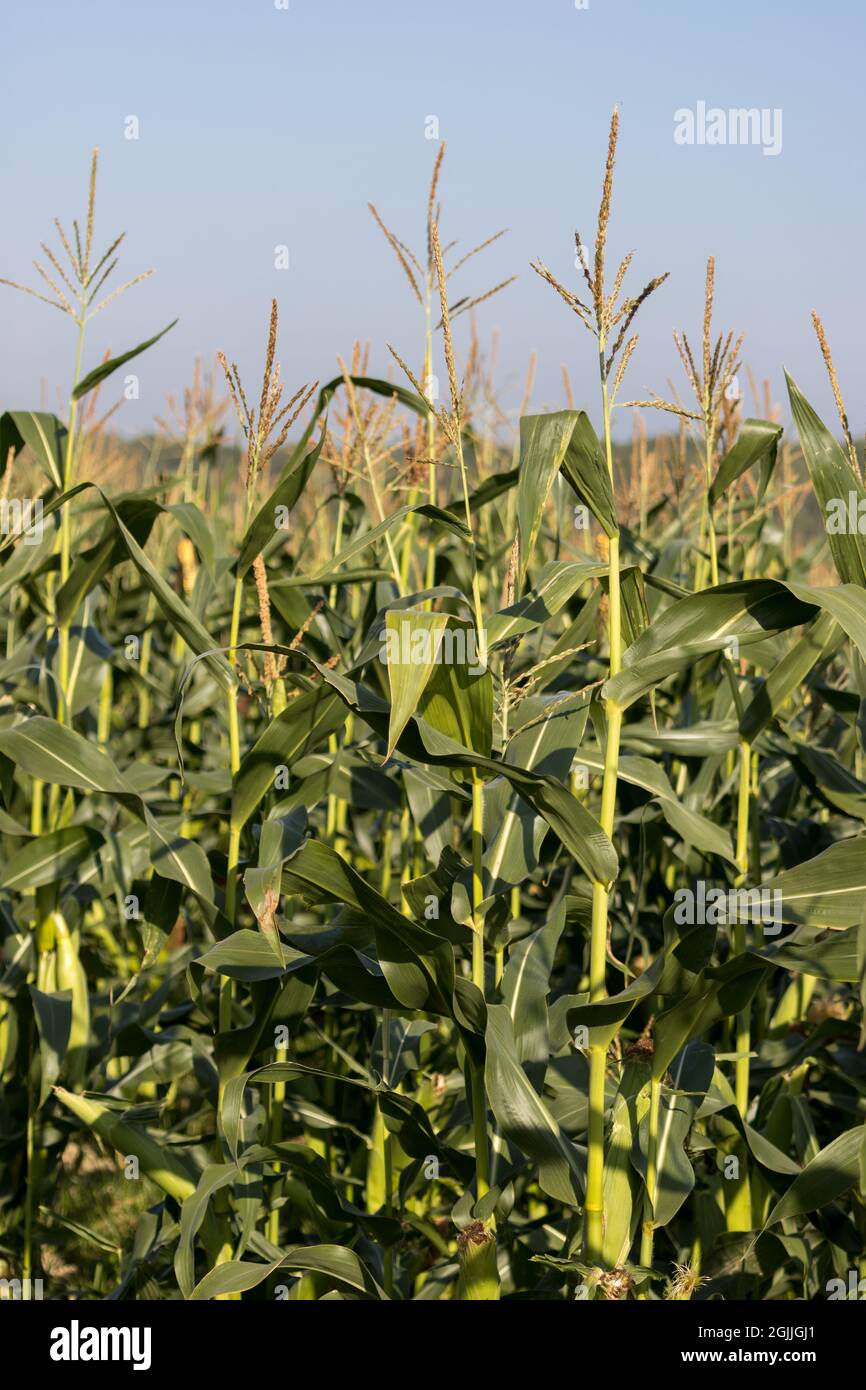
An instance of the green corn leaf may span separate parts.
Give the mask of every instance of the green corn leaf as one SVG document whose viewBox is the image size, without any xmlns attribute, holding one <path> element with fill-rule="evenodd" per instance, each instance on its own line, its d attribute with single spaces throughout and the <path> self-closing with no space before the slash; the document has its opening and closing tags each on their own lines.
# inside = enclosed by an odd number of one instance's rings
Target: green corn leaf
<svg viewBox="0 0 866 1390">
<path fill-rule="evenodd" d="M 589 876 L 603 882 L 610 882 L 616 875 L 617 861 L 612 845 L 595 820 L 568 790 L 552 777 L 532 772 L 469 750 L 427 723 L 425 719 L 409 720 L 398 744 L 399 750 L 416 761 L 466 770 L 474 768 L 489 775 L 505 777 L 513 787 L 547 822 Z M 346 704 L 385 739 L 389 720 L 389 705 L 375 693 L 323 667 L 318 667 L 321 675 Z"/>
<path fill-rule="evenodd" d="M 686 669 L 702 656 L 728 650 L 732 641 L 745 645 L 811 620 L 815 608 L 797 594 L 818 593 L 803 586 L 787 586 L 771 580 L 753 580 L 722 585 L 682 599 L 671 605 L 623 655 L 623 671 L 605 683 L 602 694 L 624 708 L 671 675 Z"/>
<path fill-rule="evenodd" d="M 750 953 L 775 966 L 800 974 L 805 974 L 841 983 L 854 983 L 860 979 L 860 967 L 858 957 L 858 927 L 835 931 L 828 939 L 814 939 L 824 935 L 807 926 L 781 941 L 750 948 Z"/>
<path fill-rule="evenodd" d="M 782 432 L 782 426 L 772 422 L 750 418 L 743 421 L 734 444 L 721 461 L 708 491 L 708 500 L 711 507 L 721 498 L 733 482 L 756 465 L 760 466 L 758 500 L 762 499 L 774 470 L 778 445 Z"/>
<path fill-rule="evenodd" d="M 763 1227 L 766 1230 L 784 1220 L 793 1218 L 825 1206 L 836 1199 L 858 1182 L 860 1153 L 863 1137 L 863 1126 L 859 1125 L 837 1136 L 811 1160 L 794 1180 L 784 1195 L 772 1208 Z"/>
<path fill-rule="evenodd" d="M 797 641 L 775 669 L 761 683 L 745 710 L 740 723 L 740 734 L 751 744 L 791 697 L 812 669 L 835 651 L 842 639 L 842 631 L 830 615 L 824 611 Z"/>
<path fill-rule="evenodd" d="M 817 927 L 843 930 L 859 925 L 866 903 L 866 836 L 859 836 L 838 842 L 818 855 L 765 881 L 762 886 L 766 891 L 780 894 L 783 920 Z"/>
<path fill-rule="evenodd" d="M 547 1001 L 556 950 L 566 922 L 567 899 L 548 920 L 512 949 L 502 980 L 502 997 L 511 1019 L 516 1057 L 534 1085 L 539 1091 L 549 1057 L 549 1034 Z"/>
<path fill-rule="evenodd" d="M 411 608 L 389 610 L 386 616 L 385 649 L 391 703 L 386 760 L 390 758 L 409 718 L 415 714 L 426 686 L 438 661 L 443 658 L 442 644 L 451 620 L 451 614 Z M 465 626 L 461 631 L 465 638 Z"/>
<path fill-rule="evenodd" d="M 250 524 L 242 542 L 235 572 L 242 577 L 246 574 L 256 558 L 264 549 L 267 542 L 274 536 L 278 523 L 277 517 L 278 509 L 284 509 L 288 513 L 296 504 L 312 474 L 320 456 L 326 436 L 326 425 L 325 421 L 318 444 L 306 454 L 299 448 L 294 451 L 282 471 L 275 487 Z"/>
<path fill-rule="evenodd" d="M 73 390 L 72 396 L 74 400 L 79 400 L 100 384 L 123 365 L 144 352 L 157 342 L 177 324 L 176 318 L 157 334 L 117 357 L 102 362 L 82 379 Z"/>
<path fill-rule="evenodd" d="M 560 1129 L 542 1098 L 537 1094 L 518 1059 L 508 1008 L 504 1005 L 488 1005 L 485 1080 L 490 1105 L 501 1133 L 524 1154 L 538 1165 L 538 1181 L 543 1190 L 555 1200 L 574 1206 L 581 1202 L 585 1178 L 585 1157 Z"/>
<path fill-rule="evenodd" d="M 68 881 L 81 865 L 91 858 L 95 851 L 104 841 L 103 834 L 92 826 L 70 826 L 53 832 L 46 833 L 31 840 L 10 858 L 0 873 L 0 887 L 20 892 L 57 881 Z"/>
<path fill-rule="evenodd" d="M 695 1184 L 695 1170 L 685 1148 L 696 1113 L 702 1104 L 713 1077 L 715 1064 L 713 1049 L 704 1042 L 690 1042 L 674 1060 L 669 1073 L 669 1083 L 662 1086 L 659 1110 L 656 1160 L 657 1178 L 653 1217 L 655 1227 L 665 1227 L 671 1222 L 691 1193 Z M 643 1118 L 633 1152 L 633 1161 L 645 1181 L 647 1168 L 648 1118 Z"/>
<path fill-rule="evenodd" d="M 827 525 L 835 503 L 841 502 L 846 508 L 852 499 L 856 516 L 866 516 L 866 492 L 838 443 L 805 399 L 787 372 L 786 379 L 791 407 L 804 455 L 827 534 L 828 543 L 835 565 L 843 584 L 866 586 L 866 538 L 857 530 L 844 529 L 836 530 Z"/>
<path fill-rule="evenodd" d="M 8 411 L 0 415 L 0 455 L 4 469 L 11 449 L 16 456 L 26 445 L 54 487 L 62 490 L 65 467 L 68 431 L 55 415 L 43 412 L 25 411 Z"/>
<path fill-rule="evenodd" d="M 177 881 L 209 902 L 213 900 L 213 888 L 206 856 L 200 846 L 178 834 L 173 825 L 154 816 L 107 755 L 73 730 L 43 716 L 34 716 L 8 729 L 0 730 L 0 751 L 28 775 L 61 786 L 114 797 L 147 824 L 152 862 L 162 877 Z"/>
<path fill-rule="evenodd" d="M 133 1123 L 126 1120 L 103 1102 L 101 1097 L 76 1095 L 60 1087 L 54 1087 L 54 1096 L 83 1124 L 92 1129 L 122 1156 L 135 1156 L 139 1161 L 142 1172 L 177 1201 L 182 1201 L 193 1194 L 195 1186 L 191 1171 L 180 1157 Z"/>
<path fill-rule="evenodd" d="M 190 1297 L 195 1302 L 226 1295 L 242 1293 L 254 1288 L 282 1269 L 291 1273 L 312 1272 L 323 1276 L 327 1285 L 369 1300 L 379 1300 L 385 1296 L 365 1265 L 351 1249 L 334 1245 L 293 1246 L 278 1260 L 265 1264 L 239 1260 L 229 1261 L 210 1270 L 191 1292 Z"/>
<path fill-rule="evenodd" d="M 561 471 L 581 500 L 611 537 L 617 534 L 618 526 L 611 484 L 598 439 L 588 418 L 583 412 L 562 411 L 520 418 L 520 461 L 517 505 L 520 549 L 520 575 L 522 580 L 533 553 L 543 514 L 554 478 Z"/>
<path fill-rule="evenodd" d="M 283 883 L 287 890 L 297 892 L 312 902 L 331 901 L 343 902 L 363 912 L 374 930 L 379 961 L 388 986 L 405 1007 L 439 1013 L 450 1012 L 454 983 L 454 963 L 452 949 L 420 923 L 413 922 L 395 909 L 333 850 L 324 844 L 308 841 L 288 858 L 283 867 Z"/>
<path fill-rule="evenodd" d="M 44 1105 L 61 1071 L 69 1042 L 72 1020 L 72 1001 L 70 992 L 47 993 L 30 984 L 29 989 L 39 1040 L 40 1076 L 39 1107 Z"/>
<path fill-rule="evenodd" d="M 289 769 L 315 749 L 331 734 L 345 724 L 345 707 L 336 696 L 320 687 L 303 693 L 288 701 L 285 709 L 269 726 L 244 756 L 234 782 L 232 797 L 232 822 L 239 830 L 244 826 L 269 789 L 274 787 L 280 768 Z"/>
<path fill-rule="evenodd" d="M 487 643 L 491 650 L 533 630 L 558 613 L 583 583 L 607 573 L 607 565 L 586 560 L 563 562 L 551 562 L 540 570 L 531 587 L 519 601 L 495 614 L 487 625 Z"/>
</svg>

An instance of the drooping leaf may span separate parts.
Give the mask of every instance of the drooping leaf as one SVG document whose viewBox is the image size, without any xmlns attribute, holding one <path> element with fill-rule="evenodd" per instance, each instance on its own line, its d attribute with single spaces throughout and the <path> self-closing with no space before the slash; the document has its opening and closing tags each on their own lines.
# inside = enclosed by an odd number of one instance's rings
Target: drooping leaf
<svg viewBox="0 0 866 1390">
<path fill-rule="evenodd" d="M 361 1297 L 375 1300 L 385 1297 L 367 1268 L 355 1252 L 346 1247 L 331 1245 L 306 1245 L 292 1247 L 276 1261 L 268 1263 L 234 1260 L 221 1264 L 210 1270 L 189 1295 L 193 1301 L 203 1301 L 223 1295 L 239 1294 L 254 1288 L 281 1269 L 294 1273 L 312 1272 L 323 1275 L 327 1283 Z"/>
<path fill-rule="evenodd" d="M 68 431 L 55 415 L 43 412 L 25 411 L 6 411 L 0 417 L 0 455 L 4 469 L 11 449 L 16 456 L 23 447 L 28 447 L 52 484 L 59 489 L 63 487 Z"/>
<path fill-rule="evenodd" d="M 778 713 L 812 669 L 835 650 L 841 640 L 841 630 L 828 612 L 822 612 L 811 626 L 805 631 L 778 665 L 761 683 L 746 708 L 740 723 L 740 734 L 751 744 L 757 736 Z"/>
<path fill-rule="evenodd" d="M 242 829 L 268 790 L 274 786 L 281 769 L 289 770 L 301 759 L 318 747 L 332 733 L 345 723 L 345 708 L 330 691 L 321 687 L 301 693 L 290 701 L 243 757 L 234 781 L 232 800 L 232 822 L 238 830 Z"/>
<path fill-rule="evenodd" d="M 535 578 L 531 588 L 517 602 L 495 614 L 487 625 L 487 643 L 490 650 L 533 630 L 558 613 L 582 584 L 607 572 L 607 565 L 587 560 L 554 561 L 544 566 Z"/>
<path fill-rule="evenodd" d="M 764 1231 L 784 1220 L 824 1207 L 858 1182 L 860 1151 L 863 1139 L 863 1126 L 859 1125 L 840 1134 L 816 1155 L 793 1181 L 782 1198 L 774 1205 L 765 1222 Z"/>
<path fill-rule="evenodd" d="M 734 444 L 721 461 L 708 491 L 709 506 L 713 506 L 724 494 L 730 485 L 751 468 L 760 465 L 758 500 L 762 498 L 772 475 L 775 464 L 778 443 L 782 433 L 782 426 L 769 421 L 749 418 L 743 421 Z"/>
<path fill-rule="evenodd" d="M 69 992 L 48 993 L 31 984 L 29 988 L 39 1039 L 40 1076 L 39 1106 L 43 1106 L 60 1073 L 67 1049 L 72 1021 L 72 1001 Z"/>
<path fill-rule="evenodd" d="M 713 1048 L 703 1042 L 693 1041 L 683 1049 L 670 1068 L 669 1080 L 662 1086 L 659 1109 L 656 1160 L 657 1179 L 653 1215 L 654 1225 L 661 1228 L 668 1225 L 688 1198 L 695 1185 L 695 1170 L 686 1150 L 686 1143 L 697 1112 L 703 1101 L 713 1077 L 715 1063 Z M 648 1137 L 648 1116 L 640 1126 L 639 1140 L 634 1149 L 634 1161 L 645 1180 L 647 1171 L 646 1156 Z"/>
<path fill-rule="evenodd" d="M 541 1087 L 549 1055 L 549 1034 L 547 1001 L 556 949 L 566 923 L 567 905 L 565 900 L 543 925 L 512 948 L 502 981 L 502 998 L 511 1018 L 516 1056 L 537 1090 Z"/>
<path fill-rule="evenodd" d="M 670 606 L 623 655 L 622 671 L 604 684 L 603 695 L 625 708 L 669 676 L 685 669 L 700 657 L 730 649 L 732 640 L 743 646 L 808 621 L 814 616 L 814 608 L 784 585 L 772 580 L 751 580 L 722 585 L 681 599 Z"/>
<path fill-rule="evenodd" d="M 556 780 L 471 751 L 432 727 L 424 718 L 410 721 L 398 743 L 399 750 L 418 762 L 467 769 L 476 768 L 490 775 L 505 777 L 548 823 L 591 878 L 609 883 L 616 875 L 616 855 L 609 840 L 593 817 L 569 791 Z M 384 738 L 387 734 L 389 705 L 372 690 L 318 666 L 322 678 L 340 695 L 341 699 Z"/>
<path fill-rule="evenodd" d="M 585 1157 L 562 1131 L 533 1087 L 517 1056 L 509 1011 L 506 1005 L 490 1005 L 487 1009 L 487 1039 L 485 1079 L 488 1098 L 500 1131 L 509 1142 L 538 1165 L 538 1181 L 548 1195 L 571 1206 L 581 1203 L 585 1176 Z"/>
<path fill-rule="evenodd" d="M 408 1008 L 440 1013 L 450 1012 L 454 981 L 453 949 L 423 926 L 403 916 L 330 847 L 313 841 L 308 841 L 285 860 L 282 883 L 291 891 L 300 893 L 312 901 L 333 901 L 347 903 L 365 914 L 375 933 L 378 958 L 385 978 L 396 997 Z"/>
</svg>

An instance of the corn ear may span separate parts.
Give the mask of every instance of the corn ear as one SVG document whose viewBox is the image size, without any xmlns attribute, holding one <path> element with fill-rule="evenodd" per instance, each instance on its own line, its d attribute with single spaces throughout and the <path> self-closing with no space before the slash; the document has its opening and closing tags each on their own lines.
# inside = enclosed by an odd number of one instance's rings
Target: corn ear
<svg viewBox="0 0 866 1390">
<path fill-rule="evenodd" d="M 461 1272 L 458 1294 L 461 1301 L 497 1301 L 500 1297 L 500 1284 L 497 1261 L 497 1243 L 494 1231 L 482 1222 L 478 1221 L 470 1224 L 461 1231 L 458 1240 Z"/>
</svg>

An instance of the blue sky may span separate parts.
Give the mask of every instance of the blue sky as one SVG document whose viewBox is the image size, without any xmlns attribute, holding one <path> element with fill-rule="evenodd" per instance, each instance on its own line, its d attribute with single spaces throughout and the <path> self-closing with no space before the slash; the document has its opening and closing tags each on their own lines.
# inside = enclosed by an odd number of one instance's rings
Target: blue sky
<svg viewBox="0 0 866 1390">
<path fill-rule="evenodd" d="M 620 103 L 622 126 L 610 243 L 612 259 L 636 247 L 632 288 L 665 269 L 672 277 L 644 310 L 627 394 L 666 393 L 669 376 L 682 383 L 670 329 L 683 326 L 698 339 L 705 257 L 717 256 L 717 324 L 747 332 L 745 359 L 781 399 L 784 363 L 828 419 L 833 407 L 808 318 L 813 306 L 824 316 L 855 430 L 862 429 L 862 249 L 866 236 L 862 80 L 866 11 L 858 0 L 727 0 L 592 0 L 580 11 L 571 0 L 290 0 L 286 11 L 269 0 L 6 2 L 0 23 L 4 57 L 0 274 L 33 283 L 29 262 L 58 214 L 66 223 L 83 211 L 90 148 L 101 148 L 97 241 L 128 231 L 121 268 L 129 276 L 153 265 L 157 274 L 93 321 L 84 359 L 89 369 L 108 345 L 118 353 L 180 316 L 178 327 L 138 364 L 141 396 L 118 417 L 126 432 L 149 427 L 167 392 L 188 380 L 194 355 L 224 348 L 251 381 L 259 374 L 269 300 L 276 293 L 282 314 L 280 355 L 288 382 L 329 378 L 357 336 L 370 341 L 373 370 L 387 369 L 386 339 L 417 362 L 421 328 L 414 300 L 365 206 L 371 198 L 404 241 L 422 247 L 425 199 L 436 143 L 425 138 L 425 119 L 435 114 L 448 149 L 443 174 L 443 239 L 458 237 L 466 249 L 502 226 L 511 232 L 462 275 L 458 287 L 475 293 L 516 272 L 519 281 L 479 312 L 482 337 L 499 329 L 501 373 L 510 404 L 516 405 L 529 351 L 540 354 L 534 409 L 561 405 L 560 363 L 568 363 L 579 404 L 598 414 L 591 338 L 527 265 L 539 255 L 563 278 L 573 277 L 572 229 L 593 232 L 610 109 Z M 69 389 L 73 350 L 71 322 L 56 312 L 0 286 L 0 371 L 4 407 L 24 408 Z M 680 146 L 673 139 L 675 110 L 710 106 L 782 109 L 783 144 L 777 158 L 753 146 Z M 274 269 L 274 246 L 288 245 L 290 269 Z M 139 119 L 140 139 L 123 138 L 128 115 Z"/>
</svg>

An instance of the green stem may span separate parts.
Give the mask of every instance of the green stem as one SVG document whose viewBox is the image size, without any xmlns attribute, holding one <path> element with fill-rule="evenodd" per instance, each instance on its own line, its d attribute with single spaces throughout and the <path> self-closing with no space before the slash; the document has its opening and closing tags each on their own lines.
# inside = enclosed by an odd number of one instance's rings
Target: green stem
<svg viewBox="0 0 866 1390">
<path fill-rule="evenodd" d="M 97 742 L 104 747 L 108 745 L 110 736 L 114 689 L 113 668 L 109 661 L 106 665 L 100 690 L 97 735 Z"/>
<path fill-rule="evenodd" d="M 749 867 L 749 830 L 751 775 L 751 750 L 748 743 L 741 741 L 738 798 L 736 854 L 738 873 L 738 886 L 745 882 Z M 736 1016 L 736 1030 L 735 1047 L 738 1055 L 735 1065 L 735 1091 L 737 1107 L 744 1119 L 748 1108 L 750 1071 L 750 1011 L 747 1007 Z M 746 925 L 738 920 L 734 923 L 734 952 L 740 955 L 746 948 Z"/>
<path fill-rule="evenodd" d="M 585 1241 L 587 1262 L 598 1265 L 602 1259 L 604 1220 L 603 1200 L 605 1088 L 607 1053 L 606 1044 L 590 1045 L 587 1181 L 585 1207 Z M 609 887 L 597 881 L 593 883 L 590 952 L 590 1001 L 595 1002 L 606 997 L 605 971 L 607 951 L 609 896 Z M 606 702 L 607 732 L 600 826 L 609 839 L 613 832 L 622 712 L 619 706 Z"/>
<path fill-rule="evenodd" d="M 706 540 L 708 509 L 706 495 L 704 495 L 701 506 L 699 533 L 695 564 L 694 587 L 694 592 L 699 592 L 703 589 L 706 564 L 703 551 Z"/>
<path fill-rule="evenodd" d="M 141 640 L 139 669 L 142 680 L 139 687 L 138 700 L 137 727 L 143 730 L 149 727 L 151 719 L 151 697 L 147 679 L 149 675 L 153 640 L 153 624 L 157 610 L 155 597 L 150 593 L 145 613 L 145 629 Z"/>
<path fill-rule="evenodd" d="M 472 981 L 484 996 L 485 991 L 484 924 L 480 911 L 483 893 L 483 781 L 473 770 L 472 779 L 472 905 L 473 914 Z M 471 1086 L 475 1136 L 477 1197 L 483 1197 L 489 1189 L 490 1173 L 487 1128 L 487 1107 L 483 1068 L 470 1061 Z M 469 497 L 468 481 L 462 444 L 459 414 L 455 406 L 455 446 L 460 474 L 466 521 L 471 537 L 473 602 L 479 651 L 487 652 L 483 636 L 483 624 L 474 529 Z"/>
<path fill-rule="evenodd" d="M 585 1222 L 584 1235 L 586 1262 L 595 1265 L 602 1264 L 604 1227 L 604 1137 L 606 1050 L 605 1044 L 590 1044 L 587 1180 L 584 1213 Z M 605 972 L 607 951 L 610 886 L 604 883 L 593 881 L 590 951 L 590 1001 L 594 1002 L 606 996 Z M 623 710 L 608 699 L 604 704 L 607 728 L 600 822 L 601 828 L 608 838 L 612 838 L 615 816 L 620 742 Z M 608 571 L 609 610 L 608 619 L 609 655 L 609 675 L 614 676 L 620 671 L 622 654 L 620 567 L 619 560 L 620 540 L 618 534 L 610 539 Z M 605 362 L 605 345 L 603 336 L 599 339 L 605 454 L 612 490 L 614 480 L 609 401 Z"/>
<path fill-rule="evenodd" d="M 484 922 L 479 910 L 483 894 L 483 781 L 477 774 L 473 773 L 472 788 L 472 884 L 473 929 L 472 950 L 472 982 L 485 996 Z M 477 1197 L 481 1198 L 489 1191 L 490 1173 L 487 1127 L 487 1105 L 483 1069 L 481 1065 L 470 1062 L 475 1144 Z"/>
<path fill-rule="evenodd" d="M 654 1215 L 657 1187 L 658 1129 L 661 1087 L 660 1080 L 652 1079 L 650 1083 L 650 1107 L 648 1117 L 647 1146 L 647 1168 L 641 1243 L 640 1264 L 647 1268 L 651 1268 L 653 1259 L 654 1233 Z"/>
<path fill-rule="evenodd" d="M 32 785 L 32 793 L 30 813 L 30 829 L 33 836 L 41 836 L 43 825 L 43 796 L 44 782 L 34 778 Z"/>
<path fill-rule="evenodd" d="M 393 1136 L 387 1127 L 384 1115 L 382 1115 L 383 1137 L 383 1174 L 385 1198 L 385 1213 L 388 1218 L 393 1217 Z M 382 1037 L 383 1079 L 386 1085 L 390 1085 L 391 1064 L 390 1047 L 390 1035 L 391 1011 L 387 1008 L 382 1011 Z M 389 1244 L 384 1251 L 384 1291 L 389 1298 L 393 1295 L 394 1269 L 394 1246 Z"/>
<path fill-rule="evenodd" d="M 225 917 L 234 928 L 237 912 L 237 868 L 239 860 L 240 836 L 240 827 L 235 825 L 233 815 L 230 819 L 225 892 Z M 233 684 L 227 695 L 227 710 L 229 737 L 230 768 L 233 781 L 240 767 L 240 742 L 237 700 L 237 685 Z M 235 580 L 228 657 L 230 664 L 234 665 L 236 647 L 238 643 L 242 602 L 242 579 L 239 573 Z M 230 1029 L 233 997 L 234 992 L 232 979 L 221 975 L 219 990 L 219 1030 L 222 1034 Z"/>
<path fill-rule="evenodd" d="M 28 1023 L 27 1119 L 26 1124 L 26 1178 L 24 1208 L 24 1230 L 22 1260 L 22 1281 L 31 1280 L 33 1265 L 33 1234 L 34 1212 L 39 1200 L 43 1155 L 40 1142 L 41 1127 L 34 1074 L 34 1065 L 37 1042 L 35 1021 L 32 1011 Z M 36 889 L 36 905 L 38 921 L 35 936 L 37 965 L 36 970 L 36 988 L 44 993 L 54 989 L 51 968 L 55 943 L 54 917 L 51 908 L 57 902 L 57 890 L 49 885 Z M 29 1283 L 24 1283 L 23 1288 L 29 1289 Z"/>
<path fill-rule="evenodd" d="M 38 1187 L 37 1156 L 38 1149 L 36 1133 L 37 1120 L 34 1090 L 32 1084 L 28 1082 L 28 1109 L 26 1125 L 26 1176 L 22 1262 L 22 1288 L 29 1291 L 32 1274 L 33 1219 L 34 1204 L 36 1200 Z M 31 1019 L 29 1053 L 32 1067 L 33 1042 L 33 1024 Z"/>
<path fill-rule="evenodd" d="M 435 416 L 429 411 L 426 417 L 428 461 L 428 503 L 435 506 L 437 502 L 437 491 L 436 468 L 434 457 L 436 439 L 435 424 Z M 431 310 L 432 280 L 429 270 L 426 281 L 425 314 L 425 367 L 426 379 L 424 383 L 425 393 L 429 395 L 429 385 L 432 374 L 432 325 Z M 425 587 L 431 590 L 435 582 L 436 546 L 434 537 L 431 533 L 428 542 L 425 581 Z"/>
<path fill-rule="evenodd" d="M 326 824 L 326 840 L 340 853 L 343 847 L 337 838 L 337 831 L 340 818 L 340 801 L 333 792 L 329 792 L 327 801 Z M 337 555 L 341 545 L 346 506 L 345 497 L 340 495 L 338 502 L 336 525 L 333 546 L 333 556 Z M 328 746 L 332 761 L 335 761 L 339 751 L 339 741 L 336 734 L 332 734 L 329 738 Z M 329 596 L 329 605 L 332 609 L 336 608 L 338 593 L 338 585 L 332 584 Z"/>
<path fill-rule="evenodd" d="M 269 1114 L 269 1141 L 272 1147 L 276 1147 L 282 1140 L 283 1111 L 286 1093 L 286 1082 L 279 1081 L 271 1088 Z M 280 1213 L 276 1206 L 272 1205 L 268 1214 L 267 1227 L 267 1236 L 271 1243 L 279 1248 L 279 1235 Z M 284 1045 L 275 1048 L 275 1061 L 279 1063 L 288 1060 L 288 1048 Z M 276 1159 L 271 1170 L 277 1175 L 280 1171 L 280 1162 Z"/>
<path fill-rule="evenodd" d="M 73 485 L 76 454 L 76 432 L 78 405 L 73 393 L 79 382 L 86 324 L 86 311 L 83 305 L 78 325 L 79 329 L 77 342 L 72 392 L 70 404 L 63 478 L 63 491 L 67 492 Z M 65 619 L 58 627 L 59 683 L 62 697 L 58 710 L 58 718 L 61 723 L 71 722 L 71 715 L 67 707 L 67 697 L 69 678 L 69 622 Z M 62 509 L 60 527 L 60 585 L 64 584 L 70 572 L 71 524 L 68 502 Z"/>
<path fill-rule="evenodd" d="M 472 589 L 475 620 L 480 652 L 486 652 L 486 645 L 483 635 L 484 630 L 478 571 L 476 542 L 469 498 L 468 480 L 463 449 L 459 416 L 455 418 L 455 445 L 460 474 L 467 528 L 470 532 L 471 540 L 472 576 Z"/>
<path fill-rule="evenodd" d="M 706 417 L 705 440 L 705 467 L 707 488 L 706 509 L 707 526 L 710 555 L 710 563 L 711 581 L 713 588 L 719 585 L 719 577 L 716 532 L 714 523 L 712 506 L 709 496 L 709 491 L 712 481 L 712 473 L 714 450 L 714 432 L 712 419 L 709 409 Z"/>
</svg>

